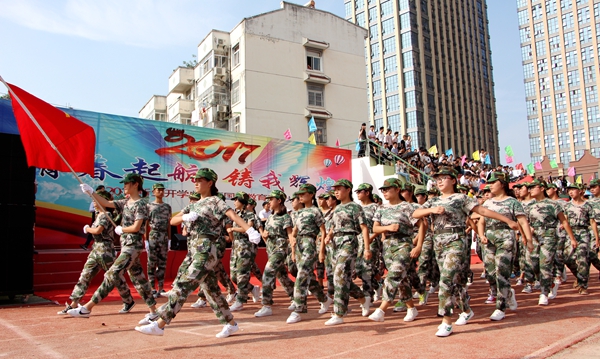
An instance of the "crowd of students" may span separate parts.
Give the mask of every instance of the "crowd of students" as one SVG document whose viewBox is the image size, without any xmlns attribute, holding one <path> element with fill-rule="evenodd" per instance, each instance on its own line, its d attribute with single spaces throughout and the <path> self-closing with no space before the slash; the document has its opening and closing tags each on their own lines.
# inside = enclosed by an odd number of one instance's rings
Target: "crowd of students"
<svg viewBox="0 0 600 359">
<path fill-rule="evenodd" d="M 438 314 L 443 320 L 434 333 L 439 337 L 449 336 L 456 326 L 466 325 L 475 314 L 469 304 L 468 288 L 474 277 L 470 267 L 471 245 L 475 241 L 485 265 L 485 276 L 490 284 L 490 296 L 486 302 L 496 304 L 490 320 L 503 320 L 506 309 L 517 310 L 518 304 L 510 276 L 516 273 L 525 293 L 540 289 L 538 304 L 545 305 L 557 296 L 560 284 L 564 282 L 567 268 L 575 275 L 579 293 L 587 296 L 590 264 L 600 267 L 597 255 L 598 235 L 596 220 L 600 213 L 600 180 L 589 183 L 595 198 L 585 199 L 585 189 L 577 184 L 568 184 L 569 203 L 557 197 L 555 184 L 539 180 L 510 187 L 510 177 L 505 171 L 493 171 L 486 176 L 487 187 L 478 195 L 472 197 L 460 184 L 465 177 L 449 166 L 441 166 L 431 174 L 435 185 L 428 189 L 394 178 L 387 179 L 378 187 L 386 202 L 376 195 L 373 184 L 365 183 L 355 186 L 347 179 L 336 180 L 331 191 L 321 193 L 311 184 L 304 184 L 289 197 L 283 191 L 273 190 L 267 197 L 271 212 L 264 222 L 255 214 L 251 199 L 244 191 L 235 194 L 231 208 L 215 186 L 219 176 L 209 168 L 201 168 L 194 177 L 195 191 L 189 205 L 170 220 L 170 224 L 184 227 L 188 237 L 188 253 L 169 292 L 164 293 L 168 301 L 158 308 L 139 262 L 139 254 L 143 248 L 142 224 L 147 218 L 147 206 L 140 204 L 141 177 L 129 174 L 124 181 L 125 200 L 110 201 L 104 193 L 95 193 L 88 185 L 82 185 L 82 191 L 94 197 L 101 206 L 115 209 L 123 215 L 123 223 L 114 229 L 106 214 L 99 212 L 93 225 L 83 230 L 98 237 L 89 262 L 107 271 L 104 281 L 89 302 L 82 306 L 78 303 L 89 283 L 90 273 L 83 274 L 66 309 L 58 313 L 88 318 L 92 309 L 116 286 L 124 300 L 124 313 L 134 305 L 123 277 L 126 270 L 150 310 L 135 329 L 143 334 L 161 335 L 195 289 L 200 287 L 197 309 L 208 304 L 225 327 L 216 336 L 223 339 L 240 330 L 231 313 L 244 309 L 249 298 L 262 305 L 254 315 L 259 318 L 273 314 L 273 292 L 277 278 L 290 300 L 288 324 L 298 323 L 307 309 L 308 296 L 314 296 L 320 304 L 319 314 L 332 313 L 325 325 L 343 325 L 351 296 L 360 303 L 362 316 L 377 322 L 384 321 L 386 312 L 398 298 L 394 311 L 407 311 L 403 321 L 412 322 L 419 316 L 417 305 L 426 305 L 430 294 L 438 292 Z M 268 261 L 263 274 L 255 268 L 256 246 L 262 238 L 267 246 Z M 233 242 L 229 278 L 221 263 L 227 240 Z M 116 258 L 110 246 L 114 232 L 121 235 L 121 254 Z M 250 275 L 255 275 L 262 281 L 262 288 L 250 283 Z M 226 298 L 220 291 L 219 280 L 228 291 Z M 99 251 L 112 252 L 113 256 L 98 256 Z M 380 302 L 377 309 L 370 311 L 375 302 Z"/>
</svg>

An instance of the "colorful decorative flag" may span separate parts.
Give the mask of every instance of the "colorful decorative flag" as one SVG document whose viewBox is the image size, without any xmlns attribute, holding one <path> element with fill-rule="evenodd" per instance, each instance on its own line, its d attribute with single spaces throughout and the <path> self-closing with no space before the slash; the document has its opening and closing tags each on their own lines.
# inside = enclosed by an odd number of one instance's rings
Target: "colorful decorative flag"
<svg viewBox="0 0 600 359">
<path fill-rule="evenodd" d="M 534 165 L 531 163 L 527 165 L 527 171 L 530 175 L 531 174 L 535 173 Z"/>
<path fill-rule="evenodd" d="M 288 128 L 284 133 L 284 137 L 286 140 L 290 140 L 292 139 L 291 130 Z"/>
<path fill-rule="evenodd" d="M 472 155 L 473 160 L 478 161 L 480 160 L 480 156 L 479 151 L 475 151 Z"/>
<path fill-rule="evenodd" d="M 94 165 L 96 136 L 93 128 L 14 85 L 5 83 L 11 96 L 12 105 L 29 166 L 52 169 L 63 172 L 84 172 L 93 176 L 94 172 Z"/>
<path fill-rule="evenodd" d="M 453 154 L 453 149 L 451 148 L 445 152 L 446 156 L 452 156 Z"/>
<path fill-rule="evenodd" d="M 538 161 L 536 162 L 535 163 L 535 169 L 538 170 L 542 170 L 542 166 L 540 162 Z"/>
<path fill-rule="evenodd" d="M 592 174 L 590 177 L 589 181 L 591 182 L 591 181 L 595 179 L 595 175 Z"/>
<path fill-rule="evenodd" d="M 431 155 L 438 153 L 437 146 L 438 145 L 433 145 L 433 146 L 429 148 L 428 153 L 433 154 Z"/>
<path fill-rule="evenodd" d="M 573 177 L 576 175 L 575 167 L 569 167 L 567 175 Z"/>
<path fill-rule="evenodd" d="M 466 155 L 463 155 L 461 158 L 461 166 L 463 166 L 465 164 L 466 160 Z"/>
<path fill-rule="evenodd" d="M 576 183 L 578 184 L 582 184 L 582 175 L 578 175 L 576 179 Z"/>
<path fill-rule="evenodd" d="M 520 163 L 516 165 L 515 168 L 515 169 L 520 170 L 524 170 L 524 168 L 522 163 Z"/>
<path fill-rule="evenodd" d="M 311 133 L 308 139 L 308 143 L 315 145 L 316 145 L 316 141 L 314 133 Z"/>
<path fill-rule="evenodd" d="M 550 164 L 551 168 L 557 168 L 558 166 L 557 162 L 555 161 L 557 160 L 550 160 Z"/>
<path fill-rule="evenodd" d="M 356 141 L 355 151 L 356 149 L 356 151 L 360 151 L 361 147 L 360 143 L 357 139 Z"/>
<path fill-rule="evenodd" d="M 335 145 L 335 146 L 339 148 L 340 147 L 340 143 L 339 139 L 337 139 Z"/>
<path fill-rule="evenodd" d="M 317 127 L 314 119 L 311 115 L 311 118 L 308 123 L 309 131 L 309 132 L 313 132 L 317 131 Z"/>
<path fill-rule="evenodd" d="M 507 156 L 513 157 L 514 155 L 514 153 L 512 147 L 510 145 L 505 147 L 505 152 Z"/>
<path fill-rule="evenodd" d="M 506 163 L 508 164 L 513 163 L 513 157 L 512 157 L 508 155 L 504 156 L 506 157 Z"/>
<path fill-rule="evenodd" d="M 489 154 L 487 154 L 485 158 L 484 164 L 491 164 L 491 159 Z"/>
</svg>

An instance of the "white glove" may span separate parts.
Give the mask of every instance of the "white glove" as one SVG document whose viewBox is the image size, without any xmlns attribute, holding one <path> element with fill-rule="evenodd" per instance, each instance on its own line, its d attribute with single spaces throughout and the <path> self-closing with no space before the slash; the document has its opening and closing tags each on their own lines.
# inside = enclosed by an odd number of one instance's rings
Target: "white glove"
<svg viewBox="0 0 600 359">
<path fill-rule="evenodd" d="M 89 225 L 85 225 L 83 228 L 84 235 L 85 234 L 89 233 L 87 231 L 87 229 L 91 227 Z"/>
<path fill-rule="evenodd" d="M 261 239 L 260 233 L 257 231 L 252 227 L 250 227 L 245 233 L 247 234 L 251 243 L 256 244 L 260 243 Z"/>
<path fill-rule="evenodd" d="M 87 184 L 80 184 L 80 187 L 83 193 L 85 193 L 91 196 L 93 192 L 93 191 L 92 187 Z"/>
<path fill-rule="evenodd" d="M 115 233 L 119 235 L 122 235 L 123 233 L 123 231 L 122 226 L 117 226 L 115 229 Z"/>
<path fill-rule="evenodd" d="M 187 222 L 191 222 L 195 221 L 198 217 L 198 215 L 197 213 L 192 211 L 187 214 L 184 214 L 182 217 L 183 221 Z"/>
</svg>

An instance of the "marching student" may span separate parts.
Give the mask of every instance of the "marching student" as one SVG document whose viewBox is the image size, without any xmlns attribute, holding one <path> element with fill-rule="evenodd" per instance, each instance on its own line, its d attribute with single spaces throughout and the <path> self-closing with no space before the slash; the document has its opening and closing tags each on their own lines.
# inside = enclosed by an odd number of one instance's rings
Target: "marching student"
<svg viewBox="0 0 600 359">
<path fill-rule="evenodd" d="M 152 186 L 152 193 L 155 197 L 155 201 L 148 203 L 148 209 L 149 217 L 146 223 L 146 231 L 148 246 L 148 255 L 147 266 L 148 278 L 153 294 L 155 298 L 164 294 L 164 282 L 168 251 L 168 243 L 171 237 L 171 230 L 170 221 L 172 214 L 171 206 L 163 201 L 164 193 L 164 185 L 159 183 Z M 159 289 L 155 291 L 155 281 Z"/>
</svg>

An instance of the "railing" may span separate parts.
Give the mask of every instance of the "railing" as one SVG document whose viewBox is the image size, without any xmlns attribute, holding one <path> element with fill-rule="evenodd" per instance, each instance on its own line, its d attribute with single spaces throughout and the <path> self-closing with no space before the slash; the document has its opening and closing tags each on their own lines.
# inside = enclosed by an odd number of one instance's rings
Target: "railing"
<svg viewBox="0 0 600 359">
<path fill-rule="evenodd" d="M 384 164 L 386 162 L 395 167 L 398 161 L 402 163 L 406 168 L 408 172 L 402 172 L 396 171 L 396 174 L 401 175 L 409 182 L 417 182 L 421 184 L 426 184 L 430 177 L 418 168 L 412 165 L 402 157 L 395 154 L 388 150 L 386 150 L 384 154 L 384 148 L 371 140 L 363 140 L 365 141 L 354 142 L 342 145 L 338 147 L 350 149 L 353 153 L 353 158 L 363 157 L 364 156 L 374 158 L 378 164 Z M 411 169 L 416 172 L 415 177 L 411 181 L 410 172 Z M 414 155 L 419 155 L 416 151 Z M 359 146 L 359 150 L 355 149 Z"/>
</svg>

